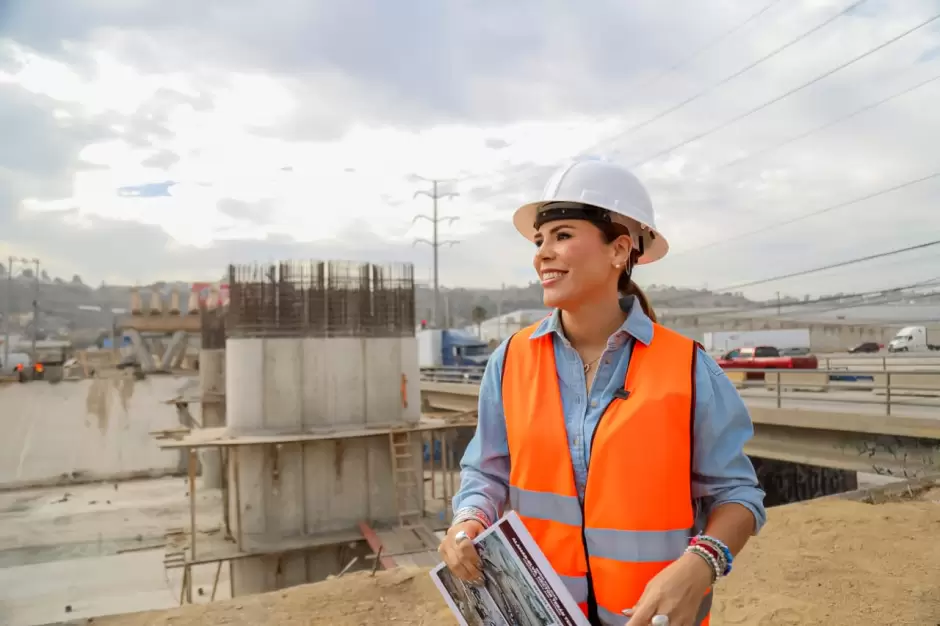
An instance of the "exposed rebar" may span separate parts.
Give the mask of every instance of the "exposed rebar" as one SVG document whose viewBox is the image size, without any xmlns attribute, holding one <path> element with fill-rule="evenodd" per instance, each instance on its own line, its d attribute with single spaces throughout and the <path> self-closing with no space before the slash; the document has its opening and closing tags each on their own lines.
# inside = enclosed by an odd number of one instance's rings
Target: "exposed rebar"
<svg viewBox="0 0 940 626">
<path fill-rule="evenodd" d="M 413 265 L 409 264 L 380 265 L 340 261 L 311 261 L 229 266 L 229 300 L 226 330 L 231 337 L 291 336 L 338 337 L 389 337 L 414 336 L 415 326 Z"/>
</svg>

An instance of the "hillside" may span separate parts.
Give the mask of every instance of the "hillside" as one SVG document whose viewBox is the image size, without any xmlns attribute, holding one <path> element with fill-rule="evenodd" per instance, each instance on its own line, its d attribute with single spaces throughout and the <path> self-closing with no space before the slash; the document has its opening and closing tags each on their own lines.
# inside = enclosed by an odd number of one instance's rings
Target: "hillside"
<svg viewBox="0 0 940 626">
<path fill-rule="evenodd" d="M 95 287 L 84 284 L 78 275 L 69 280 L 44 276 L 39 283 L 38 297 L 41 314 L 41 335 L 52 335 L 82 330 L 95 331 L 110 328 L 115 315 L 122 315 L 129 306 L 131 287 L 102 285 Z M 441 288 L 442 319 L 446 318 L 451 326 L 463 326 L 472 322 L 474 308 L 481 307 L 488 317 L 517 310 L 543 308 L 542 289 L 538 283 L 533 282 L 526 286 L 489 289 Z M 669 308 L 690 308 L 735 307 L 746 305 L 751 302 L 740 295 L 717 294 L 704 290 L 685 289 L 651 284 L 646 290 L 653 302 L 668 302 Z M 10 308 L 14 322 L 12 332 L 30 332 L 31 309 L 36 287 L 31 277 L 18 276 L 7 285 L 5 278 L 0 272 L 0 315 L 7 310 L 8 290 L 10 294 Z M 432 318 L 433 290 L 419 285 L 416 289 L 416 315 L 418 320 Z M 175 287 L 184 293 L 191 289 L 188 283 L 162 283 L 156 283 L 157 288 L 167 291 Z M 141 286 L 147 305 L 146 294 L 153 286 Z"/>
<path fill-rule="evenodd" d="M 540 284 L 534 282 L 524 287 L 507 287 L 503 289 L 487 289 L 441 288 L 442 306 L 445 312 L 449 312 L 450 326 L 461 326 L 471 323 L 473 309 L 478 306 L 484 309 L 487 318 L 495 316 L 500 312 L 506 313 L 521 309 L 535 309 L 543 307 L 542 290 Z M 741 295 L 723 294 L 716 294 L 706 290 L 699 290 L 658 285 L 643 286 L 655 307 L 658 302 L 668 302 L 669 308 L 715 308 L 740 307 L 754 303 Z M 416 309 L 419 319 L 430 319 L 433 303 L 433 290 L 419 286 L 416 297 Z"/>
</svg>

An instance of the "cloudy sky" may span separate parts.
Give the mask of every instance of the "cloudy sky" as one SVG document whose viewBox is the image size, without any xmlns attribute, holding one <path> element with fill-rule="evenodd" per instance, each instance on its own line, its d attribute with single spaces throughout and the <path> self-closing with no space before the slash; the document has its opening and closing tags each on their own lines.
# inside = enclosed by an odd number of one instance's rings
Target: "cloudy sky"
<svg viewBox="0 0 940 626">
<path fill-rule="evenodd" d="M 531 247 L 510 226 L 512 209 L 537 195 L 552 168 L 570 156 L 599 155 L 630 165 L 648 186 L 672 250 L 665 260 L 637 271 L 640 283 L 725 287 L 940 239 L 940 176 L 807 218 L 802 216 L 940 172 L 940 54 L 940 18 L 939 0 L 594 0 L 574 4 L 554 1 L 317 0 L 0 0 L 0 253 L 40 257 L 49 273 L 112 282 L 215 279 L 227 262 L 288 258 L 335 258 L 412 261 L 422 279 L 430 273 L 430 248 L 411 241 L 431 234 L 427 223 L 411 220 L 431 208 L 423 178 L 455 179 L 443 187 L 460 195 L 441 201 L 441 212 L 461 219 L 442 226 L 442 238 L 461 242 L 441 250 L 441 281 L 450 286 L 484 287 L 531 281 Z M 751 296 L 864 290 L 940 276 L 940 245 L 894 257 L 749 288 Z M 852 60 L 922 24 L 926 24 L 857 61 Z M 781 100 L 782 95 L 830 72 L 827 76 Z"/>
</svg>

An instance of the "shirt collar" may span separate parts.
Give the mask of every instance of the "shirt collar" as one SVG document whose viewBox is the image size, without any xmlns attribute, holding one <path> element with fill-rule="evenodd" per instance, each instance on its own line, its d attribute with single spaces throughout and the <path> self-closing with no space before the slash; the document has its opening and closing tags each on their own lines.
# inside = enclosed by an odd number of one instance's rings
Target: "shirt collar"
<svg viewBox="0 0 940 626">
<path fill-rule="evenodd" d="M 642 307 L 635 296 L 626 296 L 632 300 L 632 305 L 626 320 L 611 336 L 612 341 L 622 343 L 628 335 L 647 346 L 651 343 L 653 336 L 653 324 L 649 317 L 643 312 Z M 560 338 L 567 342 L 562 328 L 560 310 L 556 308 L 549 316 L 542 320 L 530 338 L 535 339 L 553 333 L 557 334 Z"/>
</svg>

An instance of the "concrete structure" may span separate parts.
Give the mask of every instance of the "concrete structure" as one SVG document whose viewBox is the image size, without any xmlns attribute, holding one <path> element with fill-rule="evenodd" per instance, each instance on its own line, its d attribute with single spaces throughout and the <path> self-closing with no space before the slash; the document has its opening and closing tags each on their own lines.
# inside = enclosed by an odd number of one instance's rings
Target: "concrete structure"
<svg viewBox="0 0 940 626">
<path fill-rule="evenodd" d="M 420 417 L 420 393 L 411 270 L 323 263 L 294 274 L 286 264 L 268 268 L 231 270 L 226 350 L 226 429 L 230 441 L 245 444 L 229 448 L 229 514 L 240 551 L 255 554 L 278 554 L 232 560 L 231 574 L 234 595 L 262 592 L 321 579 L 338 572 L 355 553 L 350 545 L 362 521 L 387 525 L 399 521 L 403 505 L 423 512 L 423 493 L 418 490 L 420 465 L 403 468 L 415 486 L 412 504 L 403 504 L 398 481 L 403 479 L 397 456 L 420 459 L 420 439 L 409 439 L 410 450 L 399 450 L 389 441 L 388 429 L 416 425 Z M 379 436 L 346 437 L 372 427 Z M 280 435 L 280 443 L 267 444 L 258 435 Z M 274 286 L 256 280 L 259 276 L 277 276 Z M 309 548 L 284 554 L 284 546 L 305 545 Z M 308 440 L 311 432 L 328 436 L 320 440 Z M 301 308 L 307 310 L 301 318 L 293 315 Z"/>
<path fill-rule="evenodd" d="M 837 391 L 809 393 L 781 389 L 787 383 L 784 377 L 777 386 L 774 375 L 767 388 L 742 391 L 755 427 L 755 435 L 745 450 L 749 455 L 767 460 L 832 468 L 846 471 L 898 476 L 906 478 L 940 473 L 940 420 L 936 419 L 939 404 L 937 398 L 908 398 L 887 404 L 887 397 L 872 397 L 872 383 L 858 391 Z M 426 406 L 441 410 L 467 411 L 476 406 L 479 393 L 478 383 L 456 383 L 422 382 L 422 397 Z M 914 378 L 919 387 L 924 387 L 927 375 L 902 373 L 891 376 Z M 940 389 L 940 372 L 933 372 L 929 390 L 936 394 Z M 794 385 L 800 389 L 806 386 L 805 381 L 799 381 Z M 810 381 L 812 387 L 820 381 Z"/>
<path fill-rule="evenodd" d="M 225 349 L 204 349 L 200 351 L 199 374 L 201 395 L 200 399 L 201 415 L 200 423 L 204 428 L 225 427 L 226 406 L 225 401 Z M 202 484 L 204 488 L 218 488 L 222 486 L 222 465 L 221 450 L 214 448 L 208 448 L 201 451 Z"/>
<path fill-rule="evenodd" d="M 183 467 L 179 452 L 159 450 L 148 433 L 156 430 L 176 428 L 179 424 L 176 413 L 163 402 L 174 395 L 189 380 L 183 377 L 153 376 L 139 380 L 127 371 L 100 378 L 54 383 L 39 381 L 23 384 L 0 385 L 0 404 L 4 425 L 3 450 L 0 454 L 0 489 L 101 480 L 114 480 L 179 473 Z"/>
</svg>

